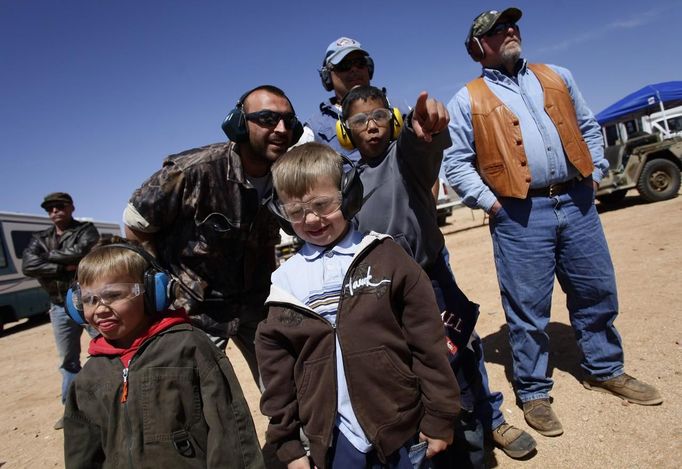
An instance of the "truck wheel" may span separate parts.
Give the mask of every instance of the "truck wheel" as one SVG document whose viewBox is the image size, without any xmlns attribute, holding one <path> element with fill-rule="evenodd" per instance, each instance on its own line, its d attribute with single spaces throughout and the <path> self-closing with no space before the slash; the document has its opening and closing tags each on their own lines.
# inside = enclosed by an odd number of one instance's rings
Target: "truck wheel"
<svg viewBox="0 0 682 469">
<path fill-rule="evenodd" d="M 628 191 L 627 189 L 621 189 L 623 190 L 618 190 L 608 194 L 601 195 L 596 197 L 597 200 L 603 204 L 613 204 L 621 202 L 625 197 Z"/>
<path fill-rule="evenodd" d="M 648 161 L 645 165 L 639 178 L 637 188 L 643 199 L 649 202 L 655 202 L 669 199 L 676 196 L 680 188 L 680 169 L 672 162 L 665 159 L 659 158 Z"/>
</svg>

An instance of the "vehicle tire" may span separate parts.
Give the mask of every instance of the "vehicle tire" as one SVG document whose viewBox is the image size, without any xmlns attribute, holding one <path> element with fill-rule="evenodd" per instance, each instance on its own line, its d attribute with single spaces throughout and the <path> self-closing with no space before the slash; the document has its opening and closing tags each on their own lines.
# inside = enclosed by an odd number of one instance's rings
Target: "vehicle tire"
<svg viewBox="0 0 682 469">
<path fill-rule="evenodd" d="M 611 193 L 598 196 L 596 198 L 600 203 L 605 204 L 615 204 L 623 201 L 628 191 L 627 189 L 621 189 L 623 190 L 618 190 Z"/>
<path fill-rule="evenodd" d="M 439 227 L 445 226 L 447 222 L 447 219 L 448 215 L 446 214 L 438 214 L 437 217 L 437 223 Z"/>
<path fill-rule="evenodd" d="M 641 173 L 638 181 L 637 188 L 642 198 L 649 202 L 655 202 L 669 199 L 676 196 L 680 188 L 680 168 L 674 163 L 666 159 L 660 158 L 648 161 L 645 165 Z"/>
</svg>

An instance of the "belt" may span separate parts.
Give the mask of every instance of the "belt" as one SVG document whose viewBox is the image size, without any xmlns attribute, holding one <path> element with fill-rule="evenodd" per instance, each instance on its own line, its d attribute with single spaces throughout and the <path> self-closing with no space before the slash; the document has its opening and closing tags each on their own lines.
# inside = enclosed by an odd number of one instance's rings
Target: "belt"
<svg viewBox="0 0 682 469">
<path fill-rule="evenodd" d="M 578 177 L 571 180 L 559 183 L 553 184 L 549 186 L 542 188 L 533 188 L 529 189 L 527 196 L 530 197 L 553 197 L 557 195 L 563 194 L 567 192 L 577 184 L 579 183 Z"/>
</svg>

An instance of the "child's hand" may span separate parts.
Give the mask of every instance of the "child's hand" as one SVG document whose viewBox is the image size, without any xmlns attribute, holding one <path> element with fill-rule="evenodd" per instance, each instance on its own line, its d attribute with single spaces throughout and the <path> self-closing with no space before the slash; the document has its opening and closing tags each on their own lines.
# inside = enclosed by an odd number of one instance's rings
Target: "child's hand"
<svg viewBox="0 0 682 469">
<path fill-rule="evenodd" d="M 287 464 L 287 469 L 311 469 L 310 466 L 309 460 L 307 456 L 304 456 L 291 462 Z"/>
<path fill-rule="evenodd" d="M 449 115 L 443 103 L 432 98 L 429 99 L 427 91 L 422 91 L 419 96 L 415 105 L 412 116 L 412 127 L 416 136 L 420 139 L 428 142 L 432 142 L 432 135 L 438 133 L 447 127 L 449 120 Z"/>
<path fill-rule="evenodd" d="M 447 448 L 448 445 L 452 443 L 452 438 L 448 441 L 429 437 L 420 431 L 419 437 L 420 441 L 427 441 L 428 445 L 426 453 L 426 457 L 429 459 Z"/>
</svg>

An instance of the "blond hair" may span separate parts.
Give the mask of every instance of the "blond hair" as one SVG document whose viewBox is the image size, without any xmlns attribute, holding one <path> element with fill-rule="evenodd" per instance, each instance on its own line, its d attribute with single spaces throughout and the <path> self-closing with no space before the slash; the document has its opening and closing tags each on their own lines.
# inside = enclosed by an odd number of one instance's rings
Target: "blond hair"
<svg viewBox="0 0 682 469">
<path fill-rule="evenodd" d="M 339 154 L 327 145 L 314 142 L 310 142 L 294 147 L 278 158 L 272 167 L 273 184 L 276 192 L 291 197 L 301 197 L 311 190 L 321 178 L 330 178 L 335 185 L 340 188 L 343 174 L 343 160 Z"/>
<path fill-rule="evenodd" d="M 77 278 L 80 285 L 90 285 L 103 276 L 114 275 L 128 276 L 140 283 L 144 281 L 144 273 L 150 265 L 145 258 L 134 250 L 135 249 L 143 249 L 138 245 L 119 237 L 112 237 L 106 240 L 101 240 L 80 262 L 78 266 Z M 111 246 L 111 244 L 129 244 L 133 249 L 121 246 Z"/>
</svg>

